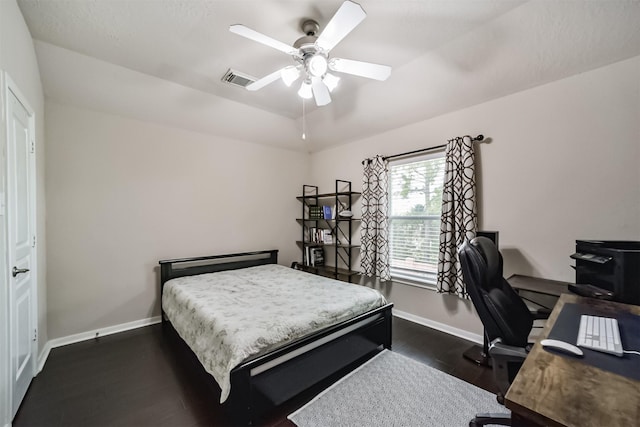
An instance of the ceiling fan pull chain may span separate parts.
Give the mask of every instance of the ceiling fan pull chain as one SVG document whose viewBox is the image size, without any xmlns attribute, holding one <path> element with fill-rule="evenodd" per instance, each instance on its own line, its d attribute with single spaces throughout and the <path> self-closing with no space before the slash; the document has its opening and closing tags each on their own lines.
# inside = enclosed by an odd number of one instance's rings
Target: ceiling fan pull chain
<svg viewBox="0 0 640 427">
<path fill-rule="evenodd" d="M 306 140 L 306 125 L 305 106 L 305 100 L 304 98 L 300 98 L 302 99 L 302 140 Z"/>
</svg>

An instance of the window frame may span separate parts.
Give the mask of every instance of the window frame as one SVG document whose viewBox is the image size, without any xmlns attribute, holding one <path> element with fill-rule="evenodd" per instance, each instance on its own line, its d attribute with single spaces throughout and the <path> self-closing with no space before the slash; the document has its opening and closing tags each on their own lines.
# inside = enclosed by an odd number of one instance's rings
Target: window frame
<svg viewBox="0 0 640 427">
<path fill-rule="evenodd" d="M 388 189 L 389 199 L 387 216 L 389 227 L 389 241 L 390 265 L 393 250 L 392 248 L 391 229 L 393 219 L 407 219 L 411 220 L 415 219 L 419 221 L 440 219 L 439 224 L 441 224 L 441 212 L 437 215 L 410 216 L 392 215 L 391 211 L 393 203 L 392 180 L 392 169 L 395 167 L 413 163 L 417 163 L 438 158 L 445 159 L 445 146 L 443 148 L 426 153 L 412 156 L 395 160 L 389 160 L 388 168 L 389 172 Z M 399 274 L 398 269 L 390 266 L 391 278 L 392 281 L 422 288 L 433 290 L 437 290 L 437 272 L 428 274 L 427 277 L 420 277 L 412 276 L 409 269 L 407 274 Z M 443 182 L 444 180 L 444 174 L 447 166 L 443 164 Z"/>
</svg>

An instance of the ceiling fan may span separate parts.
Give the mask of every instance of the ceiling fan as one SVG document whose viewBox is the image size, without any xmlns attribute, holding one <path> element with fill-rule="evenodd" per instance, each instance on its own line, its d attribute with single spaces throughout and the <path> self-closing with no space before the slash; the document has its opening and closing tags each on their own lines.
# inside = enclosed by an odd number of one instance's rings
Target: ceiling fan
<svg viewBox="0 0 640 427">
<path fill-rule="evenodd" d="M 281 78 L 288 87 L 302 76 L 302 83 L 298 92 L 299 96 L 306 99 L 314 98 L 317 105 L 322 106 L 329 104 L 331 100 L 330 92 L 336 87 L 340 78 L 331 72 L 350 74 L 382 81 L 386 80 L 392 71 L 390 66 L 339 58 L 330 58 L 329 52 L 365 18 L 366 14 L 360 5 L 354 2 L 347 0 L 340 7 L 328 23 L 322 32 L 318 35 L 319 25 L 315 20 L 307 20 L 302 23 L 301 29 L 306 35 L 300 38 L 291 46 L 239 24 L 229 26 L 231 32 L 271 47 L 292 56 L 296 64 L 284 67 L 246 86 L 249 91 L 256 91 Z"/>
</svg>

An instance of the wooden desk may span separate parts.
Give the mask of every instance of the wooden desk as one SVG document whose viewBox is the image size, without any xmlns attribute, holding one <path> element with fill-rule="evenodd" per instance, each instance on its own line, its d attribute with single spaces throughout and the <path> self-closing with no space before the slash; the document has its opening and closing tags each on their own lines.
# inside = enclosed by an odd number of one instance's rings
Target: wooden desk
<svg viewBox="0 0 640 427">
<path fill-rule="evenodd" d="M 511 410 L 515 418 L 526 420 L 537 425 L 594 427 L 637 426 L 640 421 L 640 382 L 582 363 L 577 359 L 555 355 L 542 349 L 541 345 L 535 344 L 505 396 L 505 406 Z M 623 311 L 640 316 L 640 306 L 635 306 L 586 298 L 571 294 L 562 294 L 554 308 L 541 335 L 539 341 L 547 337 L 565 303 L 579 303 L 598 307 L 605 313 L 609 312 L 613 314 Z"/>
</svg>

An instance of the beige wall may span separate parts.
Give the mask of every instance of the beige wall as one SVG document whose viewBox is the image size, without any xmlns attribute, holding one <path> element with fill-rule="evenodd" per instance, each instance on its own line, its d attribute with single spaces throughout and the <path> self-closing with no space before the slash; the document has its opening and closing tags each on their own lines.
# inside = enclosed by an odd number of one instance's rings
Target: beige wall
<svg viewBox="0 0 640 427">
<path fill-rule="evenodd" d="M 361 189 L 361 160 L 376 154 L 388 155 L 442 144 L 452 136 L 485 134 L 492 142 L 479 145 L 479 216 L 481 229 L 500 231 L 500 246 L 505 259 L 505 277 L 517 273 L 560 280 L 571 281 L 574 277 L 569 256 L 574 251 L 576 238 L 640 240 L 640 56 L 625 61 L 453 113 L 312 155 L 312 182 L 319 184 L 322 190 L 331 190 L 333 177 L 352 180 Z M 431 291 L 393 283 L 389 295 L 398 310 L 480 334 L 483 329 L 469 302 L 457 301 Z"/>
<path fill-rule="evenodd" d="M 275 248 L 280 250 L 279 262 L 286 265 L 299 257 L 295 241 L 299 233 L 295 218 L 299 207 L 296 199 L 309 167 L 307 154 L 221 138 L 62 105 L 48 100 L 46 104 L 48 233 L 49 274 L 48 325 L 51 339 L 147 318 L 159 315 L 158 286 L 158 260 L 163 259 Z"/>
</svg>

